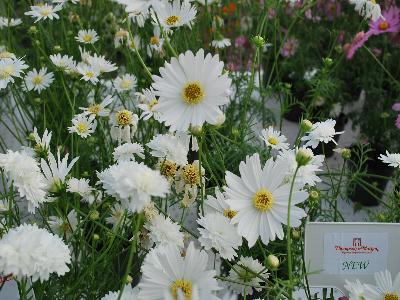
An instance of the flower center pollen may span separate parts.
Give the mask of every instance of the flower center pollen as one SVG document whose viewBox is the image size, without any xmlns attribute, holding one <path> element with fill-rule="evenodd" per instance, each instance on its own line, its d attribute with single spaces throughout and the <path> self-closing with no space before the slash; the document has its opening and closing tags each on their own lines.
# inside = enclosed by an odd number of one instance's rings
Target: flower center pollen
<svg viewBox="0 0 400 300">
<path fill-rule="evenodd" d="M 184 279 L 178 279 L 171 285 L 171 289 L 172 295 L 174 300 L 177 300 L 178 298 L 178 292 L 180 289 L 182 293 L 185 298 L 185 300 L 191 300 L 192 298 L 192 284 L 191 282 Z"/>
<path fill-rule="evenodd" d="M 399 300 L 399 297 L 395 294 L 387 293 L 386 295 L 385 293 L 384 300 Z"/>
<path fill-rule="evenodd" d="M 151 36 L 150 43 L 152 45 L 159 45 L 159 41 L 158 37 L 154 36 L 152 38 Z"/>
<path fill-rule="evenodd" d="M 91 35 L 87 34 L 83 36 L 83 40 L 87 43 L 91 42 L 93 38 Z"/>
<path fill-rule="evenodd" d="M 131 124 L 132 120 L 132 114 L 130 111 L 126 110 L 121 110 L 123 111 L 118 111 L 116 115 L 116 118 L 118 125 L 123 126 L 125 126 Z"/>
<path fill-rule="evenodd" d="M 83 123 L 78 123 L 76 126 L 77 131 L 80 133 L 84 133 L 88 131 L 88 127 L 87 124 Z"/>
<path fill-rule="evenodd" d="M 166 24 L 170 26 L 174 26 L 175 25 L 179 22 L 180 18 L 181 17 L 173 15 L 169 17 L 166 20 Z"/>
<path fill-rule="evenodd" d="M 273 196 L 271 192 L 264 188 L 262 188 L 255 193 L 253 197 L 253 204 L 256 209 L 262 212 L 265 212 L 271 209 L 275 201 Z"/>
<path fill-rule="evenodd" d="M 272 137 L 269 137 L 267 141 L 268 141 L 269 144 L 273 145 L 277 145 L 278 144 L 278 140 L 274 137 L 270 136 Z"/>
<path fill-rule="evenodd" d="M 101 106 L 98 104 L 97 104 L 90 106 L 88 109 L 88 111 L 92 114 L 97 115 L 99 114 L 101 110 Z"/>
<path fill-rule="evenodd" d="M 231 219 L 237 215 L 237 211 L 229 210 L 231 209 L 226 209 L 225 211 L 224 209 L 223 215 L 228 218 Z"/>
<path fill-rule="evenodd" d="M 379 24 L 379 29 L 382 30 L 387 30 L 390 26 L 390 24 L 386 21 L 384 21 Z"/>
<path fill-rule="evenodd" d="M 43 77 L 39 75 L 37 76 L 35 76 L 32 81 L 32 82 L 34 85 L 38 85 L 42 83 L 43 81 Z"/>
<path fill-rule="evenodd" d="M 200 83 L 201 82 L 196 81 L 194 82 L 190 82 L 185 85 L 183 89 L 182 95 L 185 102 L 189 104 L 197 104 L 199 103 L 203 100 L 204 96 L 204 91 Z"/>
<path fill-rule="evenodd" d="M 189 164 L 183 167 L 183 178 L 186 184 L 194 185 L 200 182 L 200 175 L 198 169 L 195 165 L 191 164 Z"/>
</svg>

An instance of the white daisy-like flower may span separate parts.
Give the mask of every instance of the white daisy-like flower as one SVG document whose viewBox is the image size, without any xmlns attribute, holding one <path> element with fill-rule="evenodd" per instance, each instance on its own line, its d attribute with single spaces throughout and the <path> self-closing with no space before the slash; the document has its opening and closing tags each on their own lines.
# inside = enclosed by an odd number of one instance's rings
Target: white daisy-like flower
<svg viewBox="0 0 400 300">
<path fill-rule="evenodd" d="M 131 288 L 133 287 L 129 284 L 124 287 L 123 294 L 122 293 L 121 298 L 118 299 L 120 291 L 112 292 L 110 292 L 100 299 L 103 300 L 138 300 L 138 295 L 139 291 L 137 287 L 133 288 Z"/>
<path fill-rule="evenodd" d="M 372 300 L 396 300 L 400 299 L 400 273 L 398 273 L 393 282 L 391 273 L 387 270 L 384 271 L 376 272 L 374 276 L 376 282 L 376 286 L 368 284 L 365 284 L 365 299 Z"/>
<path fill-rule="evenodd" d="M 213 277 L 217 275 L 215 270 L 208 270 L 207 265 L 209 258 L 206 251 L 196 249 L 192 241 L 187 248 L 185 256 L 181 256 L 181 248 L 173 246 L 158 247 L 152 250 L 146 257 L 141 269 L 142 271 L 142 279 L 139 285 L 139 299 L 154 300 L 181 299 L 218 300 L 214 293 L 220 289 L 217 280 Z"/>
<path fill-rule="evenodd" d="M 80 2 L 80 0 L 52 0 L 53 3 L 58 3 L 65 4 L 69 2 L 73 4 L 76 4 Z"/>
<path fill-rule="evenodd" d="M 216 187 L 215 190 L 215 197 L 211 195 L 207 195 L 206 201 L 204 203 L 204 208 L 205 214 L 219 213 L 230 220 L 237 214 L 237 211 L 235 211 L 231 210 L 228 204 L 224 195 L 218 187 Z"/>
<path fill-rule="evenodd" d="M 12 273 L 16 278 L 20 280 L 26 277 L 31 277 L 33 282 L 39 280 L 42 282 L 49 279 L 50 274 L 55 273 L 60 277 L 69 271 L 68 265 L 71 261 L 71 256 L 70 251 L 61 238 L 48 232 L 47 230 L 38 228 L 37 225 L 23 224 L 18 227 L 10 229 L 7 233 L 3 235 L 0 241 L 0 269 L 6 274 Z"/>
<path fill-rule="evenodd" d="M 111 166 L 102 172 L 98 173 L 98 177 L 104 188 L 108 194 L 121 199 L 123 206 L 133 212 L 139 212 L 143 210 L 144 206 L 148 204 L 152 197 L 159 197 L 164 198 L 169 192 L 169 182 L 161 175 L 159 171 L 153 170 L 141 163 L 141 164 L 131 161 L 124 161 Z"/>
<path fill-rule="evenodd" d="M 158 20 L 161 26 L 167 29 L 188 25 L 190 27 L 193 20 L 195 19 L 197 12 L 196 8 L 188 1 L 181 2 L 180 0 L 175 0 L 171 3 L 166 1 L 162 2 L 156 2 L 153 6 L 154 10 L 152 13 L 153 23 L 158 26 Z"/>
<path fill-rule="evenodd" d="M 115 34 L 114 37 L 114 45 L 116 49 L 125 43 L 127 43 L 129 39 L 129 33 L 128 31 L 123 29 L 119 29 Z"/>
<path fill-rule="evenodd" d="M 50 216 L 48 221 L 47 221 L 53 233 L 57 234 L 62 237 L 69 239 L 77 227 L 78 225 L 78 219 L 77 214 L 75 210 L 71 210 L 68 214 L 66 219 L 64 219 L 54 216 Z"/>
<path fill-rule="evenodd" d="M 268 128 L 262 130 L 261 133 L 261 138 L 265 143 L 268 147 L 270 147 L 275 150 L 285 150 L 289 148 L 289 144 L 285 142 L 287 141 L 287 140 L 286 136 L 282 135 L 280 131 L 278 131 L 274 130 L 273 126 L 269 126 Z"/>
<path fill-rule="evenodd" d="M 316 148 L 320 142 L 325 143 L 334 142 L 337 146 L 337 142 L 334 140 L 334 136 L 342 134 L 345 131 L 339 132 L 335 132 L 336 120 L 330 119 L 322 122 L 317 122 L 313 124 L 311 129 L 306 136 L 302 137 L 301 140 L 306 142 L 305 147 L 309 147 Z"/>
<path fill-rule="evenodd" d="M 152 6 L 154 2 L 160 2 L 156 0 L 138 0 L 134 1 L 128 0 L 113 0 L 116 2 L 125 6 L 125 10 L 128 14 L 129 18 L 140 27 L 143 27 L 145 23 L 149 16 L 149 10 L 150 6 Z"/>
<path fill-rule="evenodd" d="M 110 112 L 111 111 L 107 108 L 106 107 L 111 104 L 114 100 L 112 96 L 109 95 L 99 104 L 94 103 L 88 107 L 80 107 L 80 108 L 83 112 L 84 115 L 92 115 L 104 117 L 109 116 Z"/>
<path fill-rule="evenodd" d="M 16 55 L 14 53 L 7 51 L 7 50 L 4 46 L 0 46 L 0 60 L 2 59 L 6 59 L 6 58 L 15 60 L 16 59 Z"/>
<path fill-rule="evenodd" d="M 60 153 L 58 150 L 57 155 L 57 161 L 52 153 L 49 154 L 47 163 L 42 157 L 41 162 L 41 168 L 46 180 L 46 187 L 48 191 L 53 192 L 57 191 L 64 182 L 66 177 L 71 170 L 73 166 L 79 158 L 79 157 L 74 158 L 68 165 L 69 152 L 63 157 L 65 158 L 60 159 Z"/>
<path fill-rule="evenodd" d="M 122 109 L 117 111 L 116 113 L 111 116 L 112 127 L 110 133 L 112 138 L 120 143 L 123 142 L 130 143 L 133 136 L 137 129 L 139 118 L 136 114 L 126 109 Z"/>
<path fill-rule="evenodd" d="M 120 224 L 126 211 L 126 209 L 122 207 L 119 203 L 116 203 L 111 209 L 111 215 L 105 219 L 107 223 L 113 226 L 113 228 L 116 228 L 118 224 Z"/>
<path fill-rule="evenodd" d="M 200 49 L 195 56 L 190 50 L 184 54 L 180 54 L 178 58 L 172 58 L 170 63 L 166 63 L 165 66 L 160 68 L 161 77 L 157 76 L 153 76 L 154 81 L 153 86 L 159 98 L 159 102 L 154 108 L 160 112 L 160 117 L 170 129 L 172 131 L 186 131 L 191 126 L 202 126 L 204 122 L 215 124 L 217 123 L 217 117 L 222 114 L 219 106 L 229 103 L 228 93 L 231 85 L 231 80 L 226 73 L 222 74 L 224 64 L 219 59 L 218 55 L 213 56 L 210 54 L 204 57 L 204 50 Z"/>
<path fill-rule="evenodd" d="M 8 150 L 6 154 L 0 154 L 0 166 L 5 172 L 10 182 L 12 181 L 14 186 L 17 188 L 21 197 L 25 197 L 28 201 L 28 210 L 31 214 L 35 212 L 35 208 L 39 207 L 39 204 L 46 201 L 46 186 L 45 179 L 41 172 L 37 161 L 25 152 L 16 152 Z"/>
<path fill-rule="evenodd" d="M 144 153 L 144 147 L 137 143 L 125 143 L 115 148 L 113 154 L 115 162 L 116 161 L 131 161 L 129 160 L 135 161 L 135 155 L 143 159 L 145 158 Z"/>
<path fill-rule="evenodd" d="M 36 18 L 35 23 L 41 20 L 45 20 L 48 19 L 52 20 L 55 19 L 59 19 L 57 12 L 61 10 L 63 6 L 60 4 L 55 6 L 44 3 L 45 4 L 35 5 L 30 7 L 31 11 L 25 12 L 25 15 L 31 16 L 32 18 Z"/>
<path fill-rule="evenodd" d="M 97 122 L 95 118 L 95 115 L 92 114 L 87 116 L 83 114 L 77 114 L 72 120 L 72 122 L 73 126 L 69 127 L 68 128 L 69 132 L 72 133 L 76 133 L 83 138 L 86 138 L 92 134 L 95 130 L 97 126 Z"/>
<path fill-rule="evenodd" d="M 317 172 L 322 171 L 321 167 L 322 169 L 324 159 L 324 155 L 312 155 L 311 159 L 306 165 L 299 167 L 297 174 L 295 179 L 298 184 L 302 187 L 307 184 L 314 187 L 317 183 L 322 181 L 320 177 L 316 175 Z M 277 163 L 282 165 L 282 168 L 286 168 L 286 177 L 285 181 L 291 182 L 297 167 L 296 154 L 296 149 L 290 149 L 288 150 L 284 150 L 279 153 L 276 159 Z M 312 149 L 307 149 L 310 151 Z"/>
<path fill-rule="evenodd" d="M 78 73 L 82 75 L 82 76 L 81 80 L 88 81 L 92 83 L 93 84 L 97 84 L 95 83 L 99 82 L 100 70 L 96 67 L 91 66 L 84 63 L 79 63 L 76 69 Z"/>
<path fill-rule="evenodd" d="M 92 29 L 87 29 L 89 30 L 80 30 L 75 38 L 78 42 L 86 44 L 94 44 L 97 40 L 98 42 L 99 38 L 96 31 Z"/>
<path fill-rule="evenodd" d="M 141 47 L 141 41 L 139 36 L 138 35 L 134 35 L 133 38 L 129 38 L 128 43 L 128 48 L 133 51 L 136 51 L 140 49 Z"/>
<path fill-rule="evenodd" d="M 380 5 L 374 0 L 349 0 L 349 3 L 355 5 L 355 10 L 362 16 L 367 19 L 372 19 L 370 20 L 375 21 L 382 17 Z"/>
<path fill-rule="evenodd" d="M 232 220 L 233 223 L 238 223 L 238 233 L 244 237 L 248 242 L 249 247 L 253 246 L 260 236 L 262 241 L 266 245 L 277 237 L 282 240 L 285 235 L 281 224 L 287 224 L 287 218 L 289 201 L 289 197 L 291 182 L 285 182 L 286 170 L 282 168 L 281 164 L 274 162 L 272 158 L 267 161 L 262 169 L 261 165 L 259 155 L 256 153 L 240 163 L 239 170 L 241 178 L 228 171 L 226 173 L 226 179 L 227 187 L 225 188 L 227 201 L 231 209 L 238 212 Z M 293 189 L 291 204 L 291 225 L 296 227 L 301 225 L 301 219 L 306 216 L 304 210 L 294 205 L 302 202 L 307 199 L 308 195 L 305 191 L 300 191 L 296 183 Z"/>
<path fill-rule="evenodd" d="M 22 20 L 18 18 L 14 19 L 15 18 L 11 18 L 3 17 L 1 15 L 0 20 L 0 29 L 4 27 L 14 27 L 19 25 L 22 24 Z"/>
<path fill-rule="evenodd" d="M 82 200 L 91 204 L 95 201 L 95 198 L 92 192 L 93 192 L 94 189 L 90 186 L 89 181 L 89 179 L 82 178 L 80 179 L 74 178 L 70 178 L 67 182 L 67 191 L 71 193 L 75 193 L 79 194 L 82 198 Z"/>
<path fill-rule="evenodd" d="M 365 296 L 365 286 L 357 279 L 355 282 L 351 282 L 346 279 L 345 282 L 345 286 L 344 284 L 345 289 L 349 292 L 349 300 L 362 300 L 366 299 Z"/>
<path fill-rule="evenodd" d="M 89 55 L 87 58 L 87 61 L 90 66 L 100 71 L 100 73 L 107 73 L 112 72 L 117 70 L 118 68 L 115 64 L 109 61 L 103 56 L 95 54 L 93 56 Z"/>
<path fill-rule="evenodd" d="M 215 48 L 219 49 L 223 49 L 228 47 L 231 46 L 231 43 L 230 39 L 221 37 L 223 38 L 211 41 L 210 45 Z"/>
<path fill-rule="evenodd" d="M 43 156 L 47 157 L 49 155 L 51 138 L 52 136 L 52 132 L 49 132 L 46 128 L 41 138 L 39 135 L 36 127 L 35 126 L 32 134 L 35 141 L 35 144 L 33 149 L 29 148 L 31 152 L 32 153 L 38 157 L 42 157 Z M 24 150 L 26 149 L 25 147 Z"/>
<path fill-rule="evenodd" d="M 130 74 L 124 74 L 123 76 L 119 77 L 116 78 L 113 82 L 114 87 L 117 92 L 122 92 L 129 91 L 134 90 L 137 84 L 137 80 L 135 76 Z"/>
<path fill-rule="evenodd" d="M 9 205 L 6 200 L 0 200 L 0 212 L 4 212 L 9 210 Z"/>
<path fill-rule="evenodd" d="M 67 72 L 74 72 L 76 69 L 76 63 L 73 58 L 67 55 L 55 54 L 54 55 L 50 55 L 49 57 L 53 64 L 60 69 Z"/>
<path fill-rule="evenodd" d="M 152 57 L 153 53 L 154 52 L 158 53 L 162 53 L 163 51 L 164 38 L 161 37 L 161 31 L 159 26 L 154 26 L 153 35 L 150 39 L 148 43 L 147 50 L 147 55 L 148 53 L 149 57 Z"/>
<path fill-rule="evenodd" d="M 144 226 L 149 232 L 148 235 L 151 242 L 157 246 L 161 245 L 162 246 L 166 246 L 168 245 L 177 246 L 183 249 L 184 245 L 184 235 L 180 230 L 180 226 L 172 221 L 169 217 L 165 217 L 159 214 L 155 214 Z"/>
<path fill-rule="evenodd" d="M 237 232 L 236 227 L 231 223 L 229 219 L 222 215 L 217 213 L 209 213 L 202 217 L 197 220 L 198 224 L 203 227 L 198 229 L 200 233 L 199 241 L 205 250 L 210 250 L 213 248 L 219 253 L 221 257 L 229 260 L 233 259 L 237 255 L 236 250 L 241 246 L 242 242 L 242 238 Z"/>
<path fill-rule="evenodd" d="M 400 153 L 394 153 L 392 154 L 387 151 L 386 150 L 386 155 L 381 154 L 379 158 L 381 161 L 387 164 L 392 167 L 399 168 L 400 168 Z"/>
<path fill-rule="evenodd" d="M 187 164 L 187 160 L 188 148 L 184 141 L 178 137 L 174 135 L 170 134 L 157 134 L 149 143 L 145 144 L 151 149 L 151 154 L 152 156 L 171 161 L 179 165 L 183 165 Z"/>
<path fill-rule="evenodd" d="M 241 257 L 239 261 L 234 265 L 234 269 L 230 270 L 228 278 L 236 282 L 242 282 L 246 284 L 246 285 L 242 285 L 238 283 L 226 282 L 230 289 L 237 293 L 239 293 L 244 296 L 253 294 L 253 288 L 248 285 L 259 286 L 263 283 L 263 280 L 256 275 L 258 275 L 264 278 L 268 278 L 269 275 L 265 268 L 259 261 L 254 259 L 251 257 Z M 257 291 L 261 291 L 261 288 L 254 288 Z M 247 271 L 251 270 L 252 272 Z"/>
<path fill-rule="evenodd" d="M 4 58 L 0 60 L 0 90 L 5 89 L 10 82 L 12 83 L 16 82 L 14 78 L 21 78 L 21 74 L 24 72 L 22 71 L 28 68 L 28 67 L 22 59 Z"/>
<path fill-rule="evenodd" d="M 160 113 L 154 109 L 154 107 L 158 102 L 158 100 L 153 89 L 151 87 L 150 89 L 146 89 L 142 90 L 142 93 L 136 93 L 137 97 L 138 95 L 139 101 L 138 108 L 142 110 L 142 113 L 140 117 L 145 120 L 147 120 L 151 118 L 151 117 L 155 117 L 153 118 L 158 121 L 160 120 Z"/>
<path fill-rule="evenodd" d="M 41 68 L 38 72 L 35 68 L 27 73 L 24 79 L 25 85 L 22 85 L 24 89 L 29 91 L 33 90 L 38 92 L 40 94 L 42 90 L 43 90 L 49 87 L 54 80 L 54 77 L 52 72 L 47 73 L 47 68 L 43 67 L 45 68 Z"/>
<path fill-rule="evenodd" d="M 312 69 L 306 71 L 304 74 L 303 78 L 307 81 L 311 81 L 319 71 L 320 70 L 316 68 L 312 68 Z"/>
</svg>

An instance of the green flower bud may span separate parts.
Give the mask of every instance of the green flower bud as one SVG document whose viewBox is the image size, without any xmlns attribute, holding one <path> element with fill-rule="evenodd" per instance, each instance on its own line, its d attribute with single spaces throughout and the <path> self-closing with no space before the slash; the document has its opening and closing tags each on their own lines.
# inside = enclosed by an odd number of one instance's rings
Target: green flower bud
<svg viewBox="0 0 400 300">
<path fill-rule="evenodd" d="M 310 149 L 304 148 L 299 148 L 296 155 L 296 162 L 297 162 L 299 167 L 307 165 L 311 160 L 313 157 L 314 156 L 312 151 Z"/>
<path fill-rule="evenodd" d="M 267 260 L 267 265 L 268 265 L 270 269 L 275 270 L 277 270 L 279 268 L 280 262 L 278 258 L 279 257 L 275 257 L 277 256 L 270 254 L 272 255 L 268 255 Z"/>
<path fill-rule="evenodd" d="M 93 210 L 89 212 L 89 216 L 90 220 L 94 221 L 99 219 L 100 214 L 99 213 L 97 210 Z"/>
<path fill-rule="evenodd" d="M 252 41 L 256 47 L 260 48 L 264 46 L 265 45 L 265 41 L 264 38 L 258 35 L 252 38 Z"/>
<path fill-rule="evenodd" d="M 309 132 L 312 128 L 313 125 L 312 122 L 306 119 L 305 119 L 301 121 L 301 130 L 304 132 Z"/>
</svg>

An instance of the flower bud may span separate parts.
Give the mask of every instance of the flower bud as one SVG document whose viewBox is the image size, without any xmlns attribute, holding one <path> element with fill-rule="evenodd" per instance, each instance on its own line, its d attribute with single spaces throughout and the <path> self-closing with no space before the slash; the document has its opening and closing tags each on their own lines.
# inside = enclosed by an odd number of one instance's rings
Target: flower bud
<svg viewBox="0 0 400 300">
<path fill-rule="evenodd" d="M 342 157 L 345 159 L 350 159 L 351 157 L 351 150 L 347 148 L 345 148 L 344 150 L 343 148 Z"/>
<path fill-rule="evenodd" d="M 264 38 L 258 35 L 252 38 L 252 41 L 256 47 L 260 48 L 264 46 L 265 45 L 265 41 Z"/>
<path fill-rule="evenodd" d="M 279 269 L 278 268 L 280 264 L 279 260 L 276 256 L 271 254 L 267 258 L 267 265 L 273 270 Z"/>
<path fill-rule="evenodd" d="M 129 274 L 126 279 L 126 283 L 128 284 L 132 283 L 133 279 Z"/>
<path fill-rule="evenodd" d="M 304 119 L 304 121 L 303 119 L 301 123 L 300 127 L 301 125 L 301 130 L 304 132 L 309 132 L 312 128 L 313 125 L 312 122 L 306 119 Z"/>
<path fill-rule="evenodd" d="M 36 26 L 31 26 L 28 31 L 30 34 L 36 34 L 38 31 Z"/>
<path fill-rule="evenodd" d="M 333 64 L 333 60 L 331 58 L 327 57 L 328 58 L 324 58 L 323 61 L 325 65 L 329 67 L 330 66 Z"/>
<path fill-rule="evenodd" d="M 232 134 L 234 137 L 238 137 L 240 134 L 239 130 L 237 128 L 233 128 L 232 130 Z"/>
<path fill-rule="evenodd" d="M 190 129 L 191 134 L 195 136 L 200 136 L 202 132 L 203 128 L 202 130 L 202 126 L 191 126 Z"/>
<path fill-rule="evenodd" d="M 35 142 L 35 136 L 32 131 L 28 136 L 27 139 L 32 142 Z"/>
<path fill-rule="evenodd" d="M 294 229 L 292 229 L 292 235 L 293 239 L 297 240 L 299 239 L 301 235 L 299 231 L 300 230 Z"/>
<path fill-rule="evenodd" d="M 320 194 L 318 190 L 314 189 L 313 189 L 309 191 L 309 196 L 310 200 L 316 201 L 317 200 L 320 198 Z"/>
<path fill-rule="evenodd" d="M 299 167 L 307 165 L 312 159 L 314 155 L 313 154 L 312 150 L 311 150 L 307 148 L 299 148 L 296 155 L 296 162 L 297 162 Z"/>
<path fill-rule="evenodd" d="M 97 210 L 93 210 L 89 212 L 89 216 L 90 220 L 94 221 L 99 219 L 100 214 L 99 213 Z"/>
<path fill-rule="evenodd" d="M 221 113 L 223 114 L 220 114 L 217 116 L 215 126 L 220 126 L 224 123 L 226 119 L 225 114 Z"/>
<path fill-rule="evenodd" d="M 62 51 L 62 47 L 59 45 L 55 45 L 53 48 L 55 52 L 61 52 Z"/>
<path fill-rule="evenodd" d="M 96 241 L 100 239 L 100 236 L 97 234 L 93 234 L 93 240 Z"/>
</svg>

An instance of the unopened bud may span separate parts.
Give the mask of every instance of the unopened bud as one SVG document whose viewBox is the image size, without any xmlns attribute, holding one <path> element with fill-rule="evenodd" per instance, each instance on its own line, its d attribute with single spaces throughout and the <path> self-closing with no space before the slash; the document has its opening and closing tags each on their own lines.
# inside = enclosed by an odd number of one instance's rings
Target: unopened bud
<svg viewBox="0 0 400 300">
<path fill-rule="evenodd" d="M 296 162 L 297 162 L 299 167 L 307 165 L 312 159 L 314 155 L 313 156 L 313 152 L 310 149 L 306 148 L 299 148 L 296 155 Z"/>
<path fill-rule="evenodd" d="M 263 47 L 265 45 L 265 41 L 264 38 L 258 35 L 252 38 L 252 40 L 255 46 L 259 48 Z"/>
<path fill-rule="evenodd" d="M 97 234 L 93 234 L 93 240 L 97 241 L 98 240 L 100 239 L 100 236 Z"/>
<path fill-rule="evenodd" d="M 280 262 L 278 258 L 279 257 L 275 257 L 277 256 L 270 254 L 267 258 L 267 265 L 273 270 L 275 270 L 279 268 Z"/>
<path fill-rule="evenodd" d="M 99 219 L 100 214 L 99 213 L 97 210 L 92 210 L 91 212 L 90 210 L 89 216 L 90 220 L 94 221 Z"/>
<path fill-rule="evenodd" d="M 292 229 L 292 235 L 293 239 L 298 240 L 300 237 L 301 236 L 299 230 L 295 229 Z"/>
<path fill-rule="evenodd" d="M 302 119 L 301 126 L 301 130 L 304 132 L 309 132 L 312 128 L 313 125 L 312 122 L 306 119 L 304 119 L 303 121 Z"/>
</svg>

